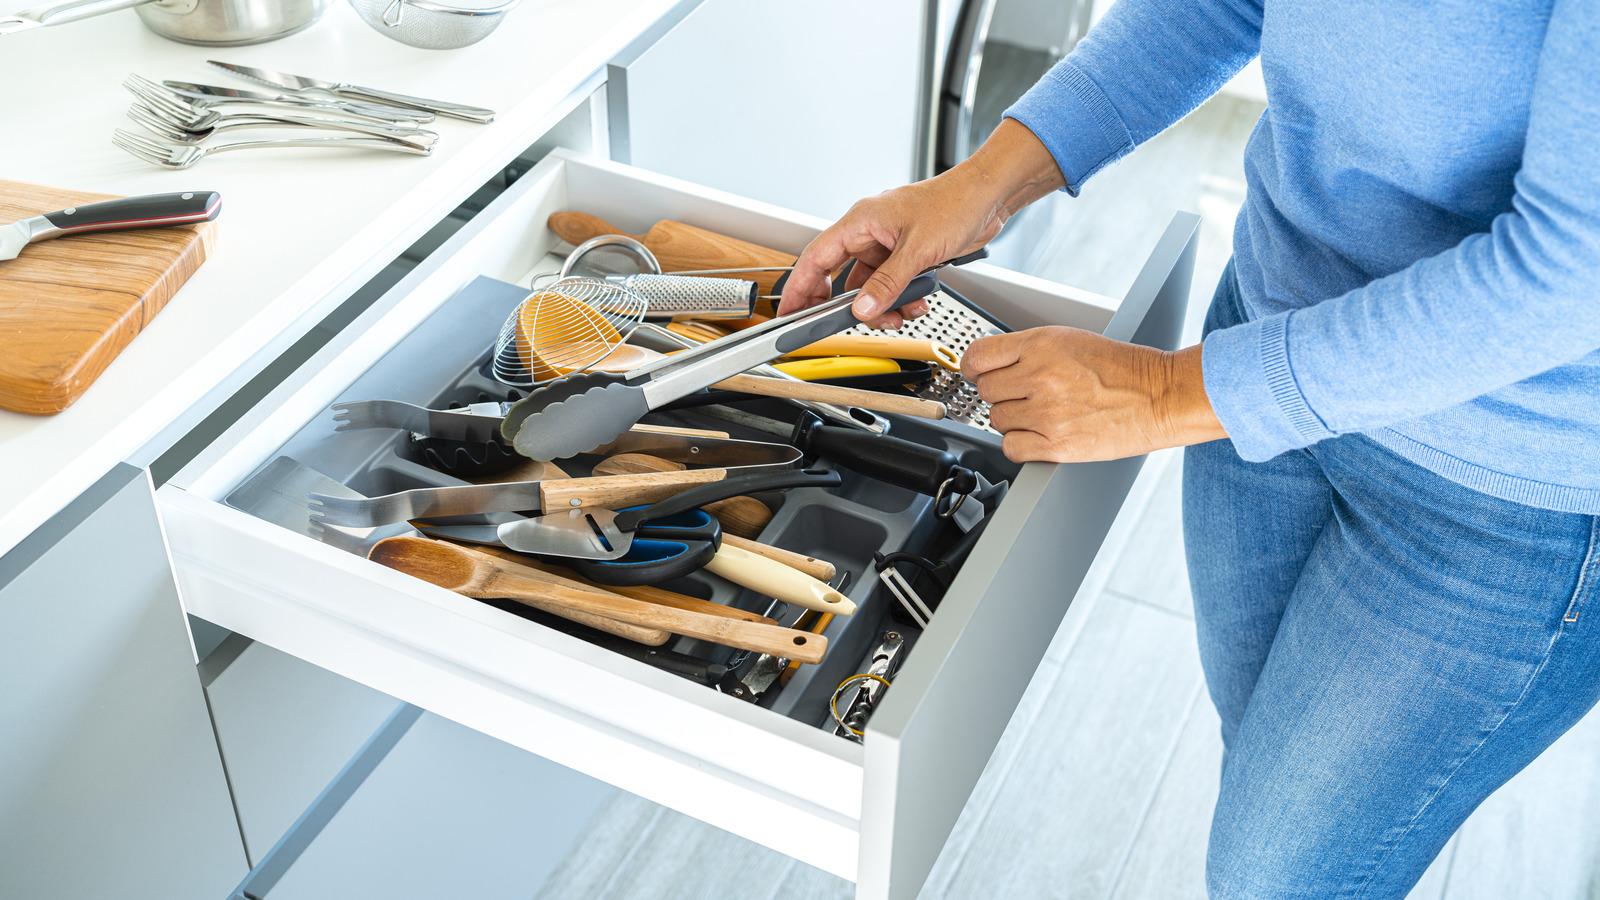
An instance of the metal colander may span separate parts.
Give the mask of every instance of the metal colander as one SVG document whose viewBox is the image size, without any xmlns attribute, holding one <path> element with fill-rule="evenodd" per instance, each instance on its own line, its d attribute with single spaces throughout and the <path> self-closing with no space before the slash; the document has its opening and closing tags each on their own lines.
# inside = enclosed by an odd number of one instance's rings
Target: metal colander
<svg viewBox="0 0 1600 900">
<path fill-rule="evenodd" d="M 494 377 L 506 385 L 523 387 L 540 384 L 593 365 L 614 352 L 641 321 L 648 303 L 641 296 L 619 284 L 598 279 L 568 278 L 537 289 L 515 309 L 502 326 L 495 345 L 491 367 Z"/>
<path fill-rule="evenodd" d="M 367 24 L 384 35 L 411 46 L 426 49 L 456 49 L 479 42 L 495 29 L 520 0 L 459 0 L 453 3 L 442 3 L 435 0 L 350 0 L 351 5 Z"/>
</svg>

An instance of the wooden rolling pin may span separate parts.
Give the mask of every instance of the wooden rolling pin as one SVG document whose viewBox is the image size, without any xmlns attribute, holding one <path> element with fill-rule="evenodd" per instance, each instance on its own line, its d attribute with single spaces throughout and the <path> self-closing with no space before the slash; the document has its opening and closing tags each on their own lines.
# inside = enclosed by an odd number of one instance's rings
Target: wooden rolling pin
<svg viewBox="0 0 1600 900">
<path fill-rule="evenodd" d="M 787 565 L 823 582 L 831 581 L 836 573 L 836 567 L 828 561 L 754 541 L 734 532 L 729 518 L 724 518 L 721 506 L 730 500 L 702 507 L 717 518 L 725 528 L 724 543 Z M 598 473 L 605 467 L 605 474 L 618 474 L 649 471 L 670 471 L 683 468 L 682 464 L 643 454 L 631 453 L 616 455 L 598 464 L 594 470 Z M 762 529 L 771 517 L 771 511 L 761 502 L 750 497 L 735 497 L 732 501 L 747 501 L 766 513 L 761 522 Z M 754 521 L 748 508 L 737 511 L 731 520 L 746 528 Z"/>
<path fill-rule="evenodd" d="M 368 558 L 459 594 L 479 598 L 502 598 L 526 602 L 550 603 L 624 622 L 735 647 L 815 663 L 821 660 L 827 647 L 827 638 L 776 626 L 660 606 L 598 589 L 572 586 L 551 581 L 551 576 L 468 548 L 426 538 L 402 536 L 384 539 L 374 546 Z"/>
<path fill-rule="evenodd" d="M 562 240 L 575 245 L 599 235 L 623 234 L 641 241 L 656 257 L 665 272 L 751 267 L 787 267 L 793 265 L 797 256 L 672 220 L 660 220 L 643 235 L 629 235 L 620 228 L 594 216 L 572 210 L 551 214 L 547 226 Z M 773 294 L 773 286 L 783 272 L 759 272 L 725 276 L 756 282 L 761 295 Z M 756 308 L 759 313 L 771 316 L 770 302 L 764 301 Z"/>
</svg>

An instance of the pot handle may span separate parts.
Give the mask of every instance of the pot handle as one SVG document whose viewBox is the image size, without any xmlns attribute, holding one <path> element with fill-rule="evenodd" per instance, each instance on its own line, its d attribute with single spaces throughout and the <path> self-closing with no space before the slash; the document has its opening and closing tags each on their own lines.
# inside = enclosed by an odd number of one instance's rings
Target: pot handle
<svg viewBox="0 0 1600 900">
<path fill-rule="evenodd" d="M 68 0 L 68 2 L 51 4 L 27 9 L 8 16 L 0 16 L 0 35 L 41 27 L 62 24 L 145 4 L 153 0 Z"/>
</svg>

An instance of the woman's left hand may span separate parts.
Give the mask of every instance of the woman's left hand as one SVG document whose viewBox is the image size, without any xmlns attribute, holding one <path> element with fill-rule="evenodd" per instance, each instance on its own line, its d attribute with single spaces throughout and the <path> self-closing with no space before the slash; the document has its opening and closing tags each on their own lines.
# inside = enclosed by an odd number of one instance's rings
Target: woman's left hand
<svg viewBox="0 0 1600 900">
<path fill-rule="evenodd" d="M 1113 340 L 1089 331 L 1065 327 L 1045 327 L 982 338 L 971 345 L 963 356 L 962 374 L 991 405 L 990 424 L 1003 434 L 1003 451 L 1012 461 L 1076 462 L 1125 458 L 1168 447 L 1183 446 L 1227 437 L 1206 396 L 1201 365 L 1201 344 L 1172 353 Z"/>
</svg>

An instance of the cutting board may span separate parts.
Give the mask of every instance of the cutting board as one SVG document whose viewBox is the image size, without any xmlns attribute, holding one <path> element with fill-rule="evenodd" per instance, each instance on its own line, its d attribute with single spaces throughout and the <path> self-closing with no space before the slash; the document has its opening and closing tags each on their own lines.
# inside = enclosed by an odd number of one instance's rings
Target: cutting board
<svg viewBox="0 0 1600 900">
<path fill-rule="evenodd" d="M 15 260 L 0 261 L 0 408 L 40 415 L 56 414 L 76 401 L 135 336 L 148 324 L 206 259 L 215 225 L 207 224 L 70 236 L 28 245 Z M 0 180 L 0 224 L 39 214 L 110 199 L 116 195 L 95 194 Z"/>
</svg>

